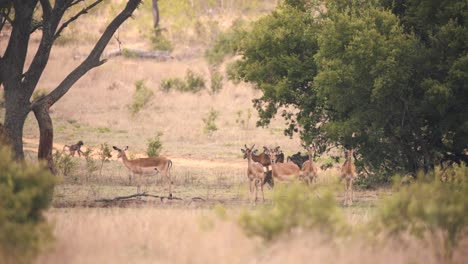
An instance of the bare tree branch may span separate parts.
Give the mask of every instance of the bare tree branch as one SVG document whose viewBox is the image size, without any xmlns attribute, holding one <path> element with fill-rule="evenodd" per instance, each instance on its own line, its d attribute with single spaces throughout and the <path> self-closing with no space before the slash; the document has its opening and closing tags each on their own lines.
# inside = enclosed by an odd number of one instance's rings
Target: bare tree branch
<svg viewBox="0 0 468 264">
<path fill-rule="evenodd" d="M 47 21 L 49 19 L 52 12 L 52 8 L 51 4 L 49 0 L 40 0 L 41 5 L 43 13 L 43 17 L 44 21 Z"/>
<path fill-rule="evenodd" d="M 39 104 L 45 103 L 50 107 L 60 99 L 84 74 L 93 68 L 101 65 L 107 61 L 105 60 L 99 60 L 102 53 L 116 31 L 125 20 L 129 18 L 141 2 L 143 0 L 129 0 L 126 6 L 114 19 L 108 26 L 86 59 L 74 70 L 49 94 L 40 100 L 36 101 L 31 104 L 30 108 L 33 109 Z"/>
<path fill-rule="evenodd" d="M 89 12 L 88 11 L 96 6 L 104 0 L 98 0 L 93 3 L 85 8 L 84 8 L 79 12 L 63 23 L 57 31 L 54 36 L 54 39 L 58 38 L 63 30 L 72 22 L 79 18 L 80 16 L 85 14 Z M 78 0 L 72 3 L 71 3 L 69 7 L 73 6 L 82 1 L 83 0 Z"/>
</svg>

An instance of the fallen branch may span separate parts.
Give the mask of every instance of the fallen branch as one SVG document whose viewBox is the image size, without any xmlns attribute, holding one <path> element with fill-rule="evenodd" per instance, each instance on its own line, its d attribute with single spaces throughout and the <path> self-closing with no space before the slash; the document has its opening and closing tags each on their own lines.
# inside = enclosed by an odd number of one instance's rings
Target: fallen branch
<svg viewBox="0 0 468 264">
<path fill-rule="evenodd" d="M 94 201 L 97 202 L 113 202 L 131 199 L 137 197 L 149 197 L 158 198 L 162 201 L 161 202 L 165 199 L 170 200 L 182 200 L 184 199 L 172 196 L 165 196 L 153 195 L 145 193 L 138 193 L 140 194 L 136 194 L 125 196 L 119 196 L 114 198 L 108 199 L 98 199 Z"/>
<path fill-rule="evenodd" d="M 123 49 L 113 50 L 105 53 L 103 56 L 104 59 L 107 59 L 113 57 L 119 56 L 123 56 L 131 58 L 136 58 L 153 59 L 161 61 L 165 61 L 168 60 L 173 59 L 169 52 L 165 51 L 148 51 L 136 49 L 131 49 L 125 48 Z"/>
</svg>

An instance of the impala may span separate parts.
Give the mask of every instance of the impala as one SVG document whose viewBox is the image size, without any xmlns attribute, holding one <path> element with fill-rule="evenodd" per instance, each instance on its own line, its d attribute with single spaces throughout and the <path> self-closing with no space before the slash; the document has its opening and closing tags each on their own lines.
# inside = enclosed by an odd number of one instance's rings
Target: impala
<svg viewBox="0 0 468 264">
<path fill-rule="evenodd" d="M 128 145 L 123 149 L 113 146 L 114 150 L 118 151 L 118 158 L 121 158 L 123 163 L 130 173 L 129 179 L 131 184 L 132 176 L 136 175 L 142 176 L 144 172 L 149 171 L 156 172 L 160 172 L 165 180 L 169 185 L 169 197 L 172 197 L 172 185 L 173 183 L 171 179 L 170 169 L 172 168 L 172 161 L 164 157 L 159 156 L 157 157 L 140 158 L 131 160 L 128 159 L 125 152 L 128 148 Z M 141 184 L 137 183 L 137 193 L 141 192 L 140 191 L 140 185 Z"/>
<path fill-rule="evenodd" d="M 352 205 L 353 201 L 353 181 L 355 180 L 356 176 L 356 169 L 354 164 L 352 161 L 353 154 L 353 150 L 351 149 L 346 151 L 347 156 L 345 161 L 341 169 L 340 180 L 345 179 L 345 186 L 344 205 Z"/>
<path fill-rule="evenodd" d="M 252 151 L 251 153 L 252 161 L 260 163 L 263 167 L 264 172 L 265 171 L 266 175 L 264 180 L 264 184 L 268 183 L 269 187 L 273 188 L 274 186 L 274 182 L 271 171 L 271 161 L 268 155 L 265 154 L 268 150 L 266 146 L 264 146 L 264 152 L 260 154 L 256 155 L 257 150 Z M 282 163 L 284 160 L 284 154 L 281 152 L 282 153 L 277 156 L 277 160 Z M 248 155 L 244 152 L 244 159 L 246 159 Z M 246 144 L 245 147 L 247 148 Z"/>
<path fill-rule="evenodd" d="M 258 187 L 260 187 L 262 194 L 262 199 L 264 202 L 264 197 L 263 186 L 265 183 L 266 172 L 265 172 L 263 167 L 260 163 L 253 161 L 252 156 L 253 150 L 255 143 L 250 149 L 245 144 L 245 149 L 241 149 L 248 161 L 247 175 L 249 179 L 249 188 L 251 195 L 251 200 L 255 202 L 257 201 Z M 253 193 L 255 198 L 253 200 Z"/>
<path fill-rule="evenodd" d="M 313 182 L 316 182 L 318 177 L 318 170 L 316 165 L 314 164 L 313 159 L 313 155 L 314 151 L 313 146 L 311 143 L 309 146 L 302 145 L 307 150 L 309 158 L 310 159 L 304 162 L 303 161 L 301 172 L 301 178 L 303 178 L 307 184 L 309 184 Z"/>
<path fill-rule="evenodd" d="M 275 148 L 275 149 L 266 150 L 266 154 L 270 157 L 272 169 L 272 174 L 273 178 L 277 179 L 280 181 L 292 181 L 295 179 L 300 175 L 300 170 L 298 166 L 292 162 L 281 163 L 277 163 L 276 161 L 279 148 Z"/>
</svg>

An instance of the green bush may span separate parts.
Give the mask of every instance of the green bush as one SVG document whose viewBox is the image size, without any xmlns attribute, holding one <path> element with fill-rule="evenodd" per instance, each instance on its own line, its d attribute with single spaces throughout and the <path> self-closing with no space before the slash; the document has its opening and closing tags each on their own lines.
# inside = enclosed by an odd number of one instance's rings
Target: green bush
<svg viewBox="0 0 468 264">
<path fill-rule="evenodd" d="M 135 82 L 135 92 L 133 95 L 132 102 L 130 106 L 130 110 L 132 114 L 136 114 L 150 101 L 154 94 L 150 89 L 145 86 L 144 80 L 139 80 Z"/>
<path fill-rule="evenodd" d="M 191 92 L 196 93 L 204 89 L 205 87 L 205 81 L 203 77 L 199 74 L 192 72 L 194 71 L 188 70 L 187 70 L 185 79 L 186 83 L 186 91 L 190 91 Z"/>
<path fill-rule="evenodd" d="M 92 152 L 94 151 L 90 148 L 87 149 L 87 150 L 83 152 L 83 156 L 85 157 L 86 164 L 86 168 L 88 173 L 91 174 L 99 169 L 99 167 L 96 160 L 92 157 Z"/>
<path fill-rule="evenodd" d="M 394 186 L 396 192 L 389 198 L 383 201 L 379 207 L 373 225 L 379 231 L 398 236 L 409 233 L 424 241 L 429 242 L 433 245 L 441 245 L 440 249 L 435 247 L 433 251 L 440 262 L 450 263 L 454 251 L 457 247 L 460 240 L 468 235 L 468 167 L 463 166 L 451 168 L 443 172 L 439 169 L 427 174 L 419 173 L 416 180 L 407 180 L 412 178 L 395 177 Z"/>
<path fill-rule="evenodd" d="M 54 164 L 60 175 L 65 176 L 69 176 L 75 169 L 77 165 L 76 161 L 75 161 L 71 155 L 69 155 L 63 151 L 56 151 L 53 155 L 53 160 Z"/>
<path fill-rule="evenodd" d="M 275 186 L 275 190 L 273 198 L 273 205 L 267 205 L 253 211 L 246 211 L 241 215 L 240 224 L 247 234 L 253 236 L 259 236 L 268 241 L 270 241 L 284 234 L 288 234 L 294 229 L 298 228 L 318 230 L 327 234 L 334 235 L 344 234 L 347 230 L 346 222 L 336 200 L 335 195 L 331 188 L 320 186 L 320 193 L 315 186 L 314 189 L 299 183 L 294 183 L 288 186 Z"/>
<path fill-rule="evenodd" d="M 153 51 L 154 50 L 171 51 L 173 50 L 173 46 L 169 39 L 164 35 L 160 27 L 155 29 L 151 29 L 151 33 L 149 38 L 151 42 Z"/>
<path fill-rule="evenodd" d="M 190 92 L 195 93 L 199 92 L 205 88 L 205 81 L 203 77 L 199 74 L 195 73 L 191 70 L 187 70 L 185 80 L 181 80 L 180 78 L 175 78 L 163 79 L 160 84 L 160 89 L 165 92 L 169 92 L 171 90 L 176 90 L 180 92 Z"/>
<path fill-rule="evenodd" d="M 100 175 L 102 175 L 102 169 L 105 162 L 109 162 L 112 155 L 111 150 L 108 144 L 106 143 L 104 143 L 100 145 L 99 156 L 100 162 L 101 160 L 100 171 Z"/>
<path fill-rule="evenodd" d="M 155 137 L 152 138 L 148 140 L 148 142 L 147 153 L 148 157 L 154 157 L 159 155 L 162 149 L 162 146 L 161 137 L 163 134 L 162 132 L 158 132 Z"/>
<path fill-rule="evenodd" d="M 34 257 L 52 240 L 52 236 L 51 227 L 43 216 L 43 211 L 49 207 L 52 198 L 55 179 L 46 168 L 38 164 L 30 165 L 22 164 L 14 162 L 11 157 L 11 151 L 4 146 L 0 146 L 0 183 L 0 263 L 30 263 Z"/>
<path fill-rule="evenodd" d="M 205 125 L 204 128 L 204 132 L 211 135 L 214 132 L 218 130 L 216 123 L 215 123 L 219 115 L 219 112 L 214 110 L 215 109 L 210 109 L 210 110 L 204 118 L 202 119 Z"/>
<path fill-rule="evenodd" d="M 210 89 L 211 94 L 215 94 L 219 92 L 223 87 L 222 80 L 223 82 L 223 77 L 219 71 L 213 69 L 211 72 L 210 77 L 211 75 L 211 91 Z"/>
<path fill-rule="evenodd" d="M 185 90 L 185 84 L 183 80 L 179 78 L 168 78 L 170 79 L 165 79 L 161 80 L 160 87 L 161 90 L 165 92 L 169 92 L 170 90 L 174 90 L 181 91 Z"/>
</svg>

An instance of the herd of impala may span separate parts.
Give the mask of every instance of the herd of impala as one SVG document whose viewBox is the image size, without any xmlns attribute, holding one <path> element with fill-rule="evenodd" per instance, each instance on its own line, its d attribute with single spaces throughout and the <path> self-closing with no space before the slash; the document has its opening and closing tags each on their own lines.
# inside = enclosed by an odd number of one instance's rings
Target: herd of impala
<svg viewBox="0 0 468 264">
<path fill-rule="evenodd" d="M 250 148 L 244 145 L 245 148 L 241 150 L 248 162 L 247 171 L 247 176 L 249 180 L 249 187 L 252 201 L 256 202 L 259 187 L 262 194 L 262 199 L 264 200 L 263 186 L 267 183 L 272 189 L 274 185 L 274 180 L 281 181 L 290 181 L 299 180 L 309 184 L 317 181 L 318 175 L 318 170 L 316 165 L 313 161 L 314 150 L 312 145 L 306 146 L 302 146 L 308 151 L 308 156 L 303 156 L 298 153 L 288 158 L 287 162 L 284 162 L 284 155 L 280 149 L 280 147 L 272 148 L 263 147 L 264 151 L 260 154 L 256 154 L 255 144 Z M 172 187 L 173 183 L 170 171 L 172 167 L 172 161 L 165 157 L 159 156 L 155 157 L 141 158 L 131 160 L 127 158 L 126 151 L 128 146 L 122 149 L 115 146 L 112 148 L 118 152 L 117 158 L 122 159 L 123 163 L 129 172 L 129 180 L 131 185 L 132 180 L 136 175 L 141 176 L 146 173 L 161 173 L 169 188 L 169 197 L 172 197 Z M 347 150 L 346 159 L 341 169 L 340 178 L 345 180 L 345 184 L 344 205 L 351 205 L 353 201 L 353 191 L 352 187 L 356 174 L 355 166 L 352 161 L 353 154 L 353 150 Z M 77 144 L 68 146 L 71 155 L 74 155 L 76 150 L 80 156 L 80 147 L 84 144 L 80 140 Z M 140 181 L 137 181 L 137 193 L 140 193 Z"/>
<path fill-rule="evenodd" d="M 251 148 L 244 145 L 245 148 L 241 150 L 244 155 L 244 159 L 248 160 L 247 174 L 249 181 L 249 187 L 252 201 L 256 202 L 259 187 L 262 194 L 262 199 L 264 200 L 263 186 L 267 183 L 273 188 L 274 183 L 274 179 L 280 181 L 290 181 L 299 180 L 309 184 L 317 181 L 318 175 L 318 170 L 316 165 L 313 161 L 314 150 L 312 145 L 307 146 L 303 145 L 309 155 L 304 159 L 299 153 L 287 158 L 289 159 L 284 163 L 284 156 L 279 147 L 273 148 L 264 147 L 263 153 L 256 155 L 255 143 Z M 352 186 L 356 176 L 356 171 L 354 163 L 352 162 L 353 150 L 346 150 L 346 159 L 341 168 L 340 180 L 345 180 L 345 184 L 344 205 L 352 205 L 353 199 L 353 191 Z"/>
</svg>

